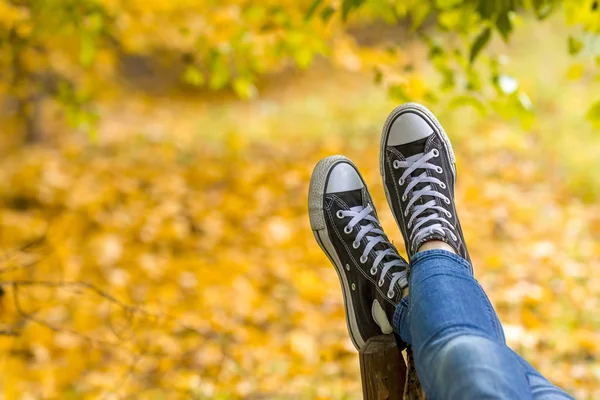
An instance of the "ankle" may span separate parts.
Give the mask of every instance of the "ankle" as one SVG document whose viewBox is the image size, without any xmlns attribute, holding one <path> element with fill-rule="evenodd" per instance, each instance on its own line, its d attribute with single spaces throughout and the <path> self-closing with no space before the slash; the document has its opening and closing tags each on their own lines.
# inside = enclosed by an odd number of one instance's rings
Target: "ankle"
<svg viewBox="0 0 600 400">
<path fill-rule="evenodd" d="M 456 254 L 456 252 L 453 247 L 452 247 L 448 244 L 445 242 L 438 240 L 432 240 L 424 243 L 418 248 L 417 253 L 429 250 L 436 250 L 434 249 L 448 251 L 454 254 Z"/>
</svg>

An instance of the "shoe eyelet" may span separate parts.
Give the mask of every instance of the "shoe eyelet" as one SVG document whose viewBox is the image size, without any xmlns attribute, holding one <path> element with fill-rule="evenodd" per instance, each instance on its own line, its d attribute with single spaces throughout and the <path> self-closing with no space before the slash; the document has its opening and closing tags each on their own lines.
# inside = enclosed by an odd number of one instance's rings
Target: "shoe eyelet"
<svg viewBox="0 0 600 400">
<path fill-rule="evenodd" d="M 346 270 L 350 271 L 350 265 L 348 264 L 345 265 L 346 269 Z"/>
<path fill-rule="evenodd" d="M 408 211 L 407 209 L 404 213 L 404 216 L 407 217 L 408 215 Z"/>
<path fill-rule="evenodd" d="M 395 294 L 394 291 L 391 290 L 387 292 L 387 297 L 391 299 L 393 298 Z"/>
<path fill-rule="evenodd" d="M 432 152 L 434 157 L 438 157 L 439 155 L 439 151 L 437 149 L 433 149 L 433 151 Z"/>
<path fill-rule="evenodd" d="M 382 287 L 384 283 L 385 283 L 383 279 L 380 279 L 378 282 L 378 286 L 381 287 Z"/>
<path fill-rule="evenodd" d="M 366 256 L 361 256 L 360 258 L 360 262 L 363 264 L 367 261 L 368 257 Z"/>
<path fill-rule="evenodd" d="M 437 166 L 436 168 L 436 172 L 441 174 L 442 172 L 443 174 L 443 170 L 442 167 Z"/>
<path fill-rule="evenodd" d="M 342 213 L 344 212 L 342 210 L 338 210 L 336 213 L 337 218 L 342 219 L 344 217 Z"/>
<path fill-rule="evenodd" d="M 446 189 L 446 184 L 442 182 L 441 181 L 440 186 L 442 189 Z"/>
<path fill-rule="evenodd" d="M 402 201 L 406 201 L 407 200 L 407 196 L 405 195 L 402 196 Z"/>
<path fill-rule="evenodd" d="M 356 286 L 353 282 L 351 286 L 352 288 L 352 290 L 356 290 Z"/>
<path fill-rule="evenodd" d="M 452 217 L 452 213 L 447 211 L 445 211 L 447 217 L 450 218 Z"/>
<path fill-rule="evenodd" d="M 394 160 L 393 163 L 393 168 L 395 169 L 399 169 L 400 167 L 400 161 L 398 160 Z"/>
<path fill-rule="evenodd" d="M 345 226 L 344 229 L 344 233 L 346 234 L 350 234 L 352 232 L 352 228 L 348 227 L 350 226 Z"/>
<path fill-rule="evenodd" d="M 454 241 L 457 241 L 458 239 L 452 232 L 451 235 Z"/>
<path fill-rule="evenodd" d="M 377 268 L 376 267 L 372 267 L 370 270 L 371 275 L 376 275 L 377 271 Z"/>
<path fill-rule="evenodd" d="M 444 198 L 444 202 L 449 205 L 451 203 L 450 199 L 446 198 Z"/>
<path fill-rule="evenodd" d="M 399 179 L 398 183 L 399 183 L 400 186 L 404 186 L 403 185 L 405 181 L 404 179 Z"/>
<path fill-rule="evenodd" d="M 412 225 L 412 222 L 409 222 L 407 225 L 408 228 L 410 229 Z"/>
<path fill-rule="evenodd" d="M 354 241 L 353 244 L 352 243 L 354 249 L 358 249 L 360 245 L 360 242 Z"/>
</svg>

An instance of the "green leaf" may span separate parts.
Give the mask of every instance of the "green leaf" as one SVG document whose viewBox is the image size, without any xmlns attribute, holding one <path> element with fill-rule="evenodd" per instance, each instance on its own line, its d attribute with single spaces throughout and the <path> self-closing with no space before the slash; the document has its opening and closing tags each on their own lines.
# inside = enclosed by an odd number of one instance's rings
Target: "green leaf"
<svg viewBox="0 0 600 400">
<path fill-rule="evenodd" d="M 320 14 L 321 20 L 325 23 L 327 23 L 331 17 L 332 17 L 336 10 L 336 9 L 330 6 L 329 6 L 322 10 Z"/>
<path fill-rule="evenodd" d="M 436 42 L 430 41 L 429 43 L 428 41 L 429 48 L 429 52 L 428 56 L 431 60 L 437 57 L 444 57 L 445 55 L 443 47 Z"/>
<path fill-rule="evenodd" d="M 250 78 L 246 77 L 239 77 L 234 80 L 233 84 L 233 88 L 237 95 L 242 98 L 247 99 L 255 98 L 258 92 L 255 86 Z"/>
<path fill-rule="evenodd" d="M 95 57 L 96 51 L 96 44 L 91 35 L 85 34 L 81 36 L 80 45 L 80 49 L 79 58 L 80 62 L 84 67 L 88 67 L 92 64 Z"/>
<path fill-rule="evenodd" d="M 104 24 L 104 16 L 100 13 L 92 13 L 85 18 L 85 22 L 86 30 L 90 32 L 97 33 L 101 32 L 103 28 Z"/>
<path fill-rule="evenodd" d="M 588 111 L 586 115 L 586 117 L 594 126 L 595 127 L 600 127 L 600 101 L 598 101 L 592 105 Z"/>
<path fill-rule="evenodd" d="M 581 78 L 584 74 L 585 70 L 584 66 L 580 63 L 576 63 L 572 65 L 571 65 L 568 70 L 566 76 L 567 79 L 572 80 L 577 80 Z"/>
<path fill-rule="evenodd" d="M 554 10 L 554 0 L 533 0 L 533 4 L 535 13 L 538 19 L 544 19 L 550 15 Z"/>
<path fill-rule="evenodd" d="M 579 53 L 582 49 L 584 45 L 581 41 L 571 36 L 569 36 L 568 41 L 568 50 L 570 55 L 575 55 Z"/>
<path fill-rule="evenodd" d="M 312 18 L 316 11 L 323 1 L 324 0 L 314 0 L 309 7 L 307 11 L 305 16 L 305 20 L 309 20 Z"/>
<path fill-rule="evenodd" d="M 224 88 L 230 80 L 231 78 L 230 70 L 227 58 L 223 55 L 217 51 L 212 50 L 209 56 L 210 72 L 209 87 L 214 90 L 218 90 Z"/>
<path fill-rule="evenodd" d="M 446 91 L 454 89 L 454 88 L 456 84 L 455 73 L 452 69 L 448 68 L 444 68 L 439 71 L 441 74 L 443 78 L 441 85 L 440 84 L 441 89 Z"/>
<path fill-rule="evenodd" d="M 488 26 L 477 36 L 471 47 L 470 55 L 469 59 L 471 64 L 473 63 L 482 49 L 486 46 L 489 41 L 491 37 L 491 30 Z"/>
<path fill-rule="evenodd" d="M 450 109 L 455 109 L 467 106 L 474 108 L 478 113 L 482 116 L 486 115 L 487 111 L 486 107 L 482 101 L 477 98 L 473 96 L 467 95 L 458 95 L 453 98 L 449 104 Z"/>
<path fill-rule="evenodd" d="M 442 12 L 438 14 L 438 24 L 447 30 L 454 30 L 461 25 L 464 21 L 464 13 L 459 9 L 453 9 L 451 10 L 447 10 Z"/>
<path fill-rule="evenodd" d="M 348 16 L 351 11 L 359 7 L 365 0 L 343 0 L 342 3 L 342 21 L 346 21 Z"/>
<path fill-rule="evenodd" d="M 211 74 L 210 79 L 209 85 L 211 89 L 217 90 L 222 88 L 226 85 L 230 78 L 230 74 L 229 70 L 225 67 L 213 69 Z"/>
<path fill-rule="evenodd" d="M 458 5 L 463 1 L 461 0 L 436 0 L 435 3 L 437 8 L 442 9 L 449 9 L 454 7 Z"/>
<path fill-rule="evenodd" d="M 496 21 L 496 27 L 501 35 L 505 42 L 508 42 L 511 33 L 513 28 L 510 20 L 509 13 L 504 13 L 500 15 L 499 16 Z"/>
<path fill-rule="evenodd" d="M 482 80 L 478 71 L 474 68 L 471 68 L 466 71 L 466 84 L 465 88 L 470 91 L 477 91 L 481 90 L 482 86 Z"/>
<path fill-rule="evenodd" d="M 477 8 L 477 11 L 481 17 L 485 20 L 487 20 L 491 19 L 492 15 L 494 14 L 496 2 L 491 0 L 479 0 Z"/>
<path fill-rule="evenodd" d="M 426 3 L 420 3 L 416 6 L 415 6 L 411 12 L 412 21 L 411 26 L 411 30 L 415 30 L 421 26 L 431 11 L 430 6 Z"/>
<path fill-rule="evenodd" d="M 381 84 L 383 81 L 383 73 L 380 68 L 375 67 L 374 70 L 374 80 L 376 84 Z"/>
<path fill-rule="evenodd" d="M 388 92 L 389 96 L 393 99 L 397 101 L 401 101 L 405 102 L 410 100 L 410 98 L 407 93 L 405 87 L 401 85 L 393 85 L 389 87 Z"/>
<path fill-rule="evenodd" d="M 309 67 L 313 59 L 314 55 L 313 51 L 305 46 L 297 48 L 293 54 L 293 58 L 300 69 L 305 69 Z"/>
<path fill-rule="evenodd" d="M 201 86 L 204 82 L 204 78 L 200 70 L 196 67 L 192 65 L 189 65 L 185 70 L 183 75 L 183 79 L 185 82 L 190 84 L 194 86 Z"/>
</svg>

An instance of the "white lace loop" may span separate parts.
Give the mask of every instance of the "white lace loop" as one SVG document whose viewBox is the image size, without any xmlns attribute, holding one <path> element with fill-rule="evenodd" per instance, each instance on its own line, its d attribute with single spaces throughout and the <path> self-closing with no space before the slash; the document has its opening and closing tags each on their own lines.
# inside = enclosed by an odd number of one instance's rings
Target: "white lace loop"
<svg viewBox="0 0 600 400">
<path fill-rule="evenodd" d="M 444 172 L 442 168 L 427 161 L 440 155 L 438 149 L 434 149 L 426 153 L 415 154 L 402 161 L 396 159 L 393 163 L 394 169 L 406 168 L 399 180 L 402 184 L 406 182 L 407 178 L 410 178 L 410 182 L 406 187 L 402 196 L 403 201 L 407 200 L 411 194 L 410 199 L 403 212 L 405 216 L 409 216 L 409 211 L 412 206 L 412 214 L 407 223 L 407 228 L 412 229 L 409 236 L 413 249 L 424 238 L 435 232 L 445 237 L 447 232 L 454 238 L 456 237 L 452 231 L 454 227 L 444 216 L 449 218 L 453 215 L 442 207 L 438 205 L 434 198 L 422 204 L 414 205 L 424 196 L 439 198 L 447 204 L 451 203 L 450 199 L 442 193 L 438 192 L 431 184 L 435 184 L 442 188 L 447 187 L 442 181 L 435 177 L 428 176 L 427 171 L 429 169 L 440 173 Z M 429 185 L 415 191 L 416 186 L 426 183 Z M 424 170 L 420 175 L 416 176 L 411 175 L 418 170 Z M 436 223 L 423 227 L 427 223 L 433 221 Z M 427 215 L 423 216 L 423 214 L 428 211 Z"/>
<path fill-rule="evenodd" d="M 354 245 L 362 243 L 362 239 L 366 239 L 367 243 L 360 258 L 360 262 L 364 263 L 368 260 L 368 256 L 377 244 L 382 243 L 390 243 L 385 239 L 385 234 L 381 229 L 377 228 L 379 224 L 376 218 L 371 214 L 374 210 L 369 203 L 368 207 L 356 206 L 338 213 L 343 217 L 352 217 L 344 229 L 352 230 L 358 225 L 360 228 L 353 243 L 355 249 L 359 247 Z M 375 251 L 375 258 L 370 270 L 371 275 L 376 275 L 380 264 L 382 265 L 379 282 L 381 287 L 387 274 L 391 268 L 404 265 L 403 261 L 397 253 L 391 248 L 384 249 Z M 401 288 L 406 287 L 408 282 L 405 270 L 397 272 L 392 272 L 389 289 L 387 294 L 391 299 L 395 295 L 394 288 L 398 282 Z M 382 262 L 387 255 L 390 261 Z M 367 221 L 367 224 L 359 225 L 363 221 Z"/>
</svg>

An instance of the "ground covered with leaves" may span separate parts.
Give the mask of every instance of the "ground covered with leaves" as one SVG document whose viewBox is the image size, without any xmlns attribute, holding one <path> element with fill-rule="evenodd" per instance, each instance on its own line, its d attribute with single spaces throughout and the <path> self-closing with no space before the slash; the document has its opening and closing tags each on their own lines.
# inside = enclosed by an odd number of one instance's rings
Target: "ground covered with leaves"
<svg viewBox="0 0 600 400">
<path fill-rule="evenodd" d="M 357 355 L 347 335 L 340 286 L 334 270 L 314 241 L 307 217 L 307 190 L 312 168 L 321 157 L 343 153 L 355 161 L 368 184 L 387 232 L 404 254 L 402 239 L 386 204 L 378 169 L 379 131 L 393 103 L 366 78 L 338 74 L 334 81 L 328 71 L 325 76 L 297 79 L 294 88 L 285 87 L 252 103 L 224 102 L 193 103 L 172 99 L 149 107 L 147 99 L 131 97 L 104 109 L 104 121 L 96 143 L 75 134 L 52 143 L 12 150 L 0 157 L 0 272 L 1 296 L 0 379 L 4 399 L 138 398 L 157 399 L 360 399 L 361 394 Z M 581 116 L 551 100 L 538 102 L 536 122 L 524 130 L 520 125 L 443 105 L 434 108 L 453 141 L 458 161 L 457 206 L 478 279 L 490 296 L 502 320 L 509 344 L 554 382 L 582 399 L 599 399 L 600 287 L 600 186 L 596 171 L 600 140 L 579 121 Z"/>
</svg>

